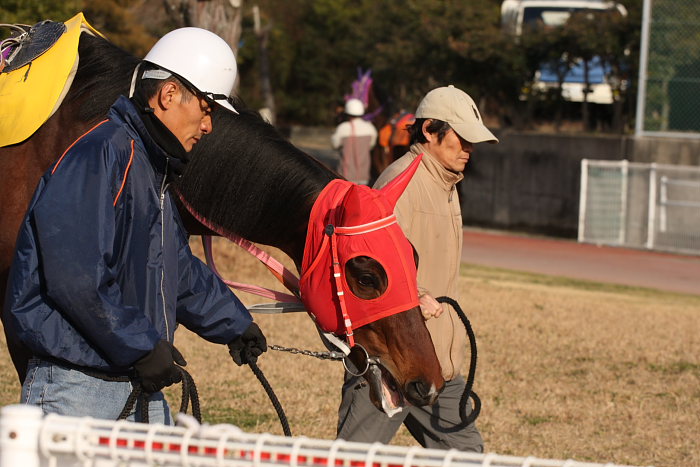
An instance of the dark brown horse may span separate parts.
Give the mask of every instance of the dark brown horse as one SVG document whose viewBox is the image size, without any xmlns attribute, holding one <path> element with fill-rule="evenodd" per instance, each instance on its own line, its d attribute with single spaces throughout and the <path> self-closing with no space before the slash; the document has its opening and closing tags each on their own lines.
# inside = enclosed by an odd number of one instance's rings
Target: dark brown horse
<svg viewBox="0 0 700 467">
<path fill-rule="evenodd" d="M 214 132 L 196 146 L 181 182 L 176 189 L 189 205 L 227 230 L 255 242 L 277 247 L 290 256 L 299 268 L 303 257 L 307 225 L 313 204 L 322 189 L 338 175 L 291 144 L 254 112 L 243 109 L 238 117 L 223 111 L 214 115 Z M 22 143 L 0 148 L 0 172 L 4 178 L 0 186 L 0 298 L 3 302 L 17 232 L 37 182 L 42 174 L 71 143 L 99 120 L 103 119 L 109 107 L 120 94 L 127 94 L 132 72 L 138 60 L 105 40 L 82 33 L 79 44 L 79 66 L 73 83 L 60 108 L 36 133 Z M 406 400 L 415 405 L 432 404 L 444 383 L 431 340 L 418 307 L 370 323 L 356 330 L 355 341 L 383 363 L 382 384 L 373 383 L 373 398 L 379 407 L 388 389 L 389 400 Z M 387 282 L 386 272 L 371 258 L 359 256 L 347 264 L 348 283 L 356 296 L 370 298 L 382 294 Z M 20 379 L 24 376 L 29 352 L 15 337 L 6 332 L 8 347 Z M 203 232 L 201 225 L 190 221 L 187 229 L 194 234 Z"/>
</svg>

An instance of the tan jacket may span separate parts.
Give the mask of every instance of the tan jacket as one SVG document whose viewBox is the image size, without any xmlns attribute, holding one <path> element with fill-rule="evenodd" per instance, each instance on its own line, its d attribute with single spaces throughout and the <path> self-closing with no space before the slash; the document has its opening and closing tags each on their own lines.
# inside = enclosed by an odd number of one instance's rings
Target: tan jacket
<svg viewBox="0 0 700 467">
<path fill-rule="evenodd" d="M 397 203 L 395 211 L 400 226 L 419 254 L 418 278 L 419 293 L 428 293 L 434 297 L 447 296 L 459 300 L 457 284 L 462 247 L 462 218 L 456 183 L 463 179 L 463 175 L 448 171 L 419 144 L 411 145 L 410 151 L 389 166 L 380 176 L 373 187 L 380 188 L 406 169 L 419 153 L 423 153 L 423 159 L 415 174 Z M 459 374 L 466 357 L 467 336 L 464 326 L 454 310 L 443 303 L 444 311 L 440 317 L 426 320 L 441 367 L 444 379 L 450 380 Z"/>
</svg>

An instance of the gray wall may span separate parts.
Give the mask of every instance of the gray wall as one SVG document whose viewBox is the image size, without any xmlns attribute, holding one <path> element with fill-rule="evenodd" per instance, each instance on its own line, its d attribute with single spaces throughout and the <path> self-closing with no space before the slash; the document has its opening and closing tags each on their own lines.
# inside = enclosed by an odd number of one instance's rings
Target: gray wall
<svg viewBox="0 0 700 467">
<path fill-rule="evenodd" d="M 460 186 L 463 219 L 465 225 L 511 230 L 575 238 L 577 234 L 581 159 L 628 160 L 636 162 L 654 162 L 668 164 L 700 166 L 700 139 L 640 138 L 600 135 L 549 135 L 503 131 L 496 133 L 501 142 L 496 145 L 478 144 L 465 172 L 465 179 Z"/>
<path fill-rule="evenodd" d="M 627 160 L 635 162 L 654 162 L 667 164 L 700 166 L 700 139 L 680 139 L 647 137 L 636 139 L 628 136 L 543 134 L 505 131 L 495 131 L 501 142 L 496 145 L 478 144 L 465 172 L 465 179 L 460 185 L 463 218 L 466 225 L 527 232 L 573 238 L 577 237 L 580 175 L 580 159 Z M 334 128 L 308 127 L 291 127 L 285 130 L 292 142 L 334 169 L 338 163 L 338 153 L 330 148 L 330 136 Z"/>
</svg>

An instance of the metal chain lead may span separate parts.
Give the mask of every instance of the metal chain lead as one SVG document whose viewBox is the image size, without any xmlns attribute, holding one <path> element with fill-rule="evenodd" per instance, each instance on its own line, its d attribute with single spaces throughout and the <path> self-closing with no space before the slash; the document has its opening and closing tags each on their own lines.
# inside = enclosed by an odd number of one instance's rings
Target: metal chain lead
<svg viewBox="0 0 700 467">
<path fill-rule="evenodd" d="M 344 356 L 343 352 L 328 351 L 330 352 L 318 352 L 285 347 L 277 345 L 269 345 L 269 348 L 273 350 L 280 351 L 288 352 L 294 354 L 299 354 L 314 357 L 319 359 L 328 360 L 343 360 Z"/>
</svg>

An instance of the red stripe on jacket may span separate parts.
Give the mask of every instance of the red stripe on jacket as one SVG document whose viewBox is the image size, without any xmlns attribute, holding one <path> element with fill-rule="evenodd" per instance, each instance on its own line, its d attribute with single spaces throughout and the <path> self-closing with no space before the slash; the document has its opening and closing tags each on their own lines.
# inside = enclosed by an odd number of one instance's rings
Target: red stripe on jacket
<svg viewBox="0 0 700 467">
<path fill-rule="evenodd" d="M 79 141 L 88 134 L 104 123 L 110 120 L 109 119 L 105 119 L 94 126 L 74 141 L 64 152 L 56 163 L 51 173 L 53 175 L 56 170 L 69 150 Z"/>
<path fill-rule="evenodd" d="M 125 171 L 123 180 L 120 188 L 114 201 L 113 205 L 116 206 L 117 202 L 121 195 L 126 183 L 132 164 L 134 156 L 135 141 L 132 138 L 131 143 L 131 152 L 128 164 Z"/>
</svg>

